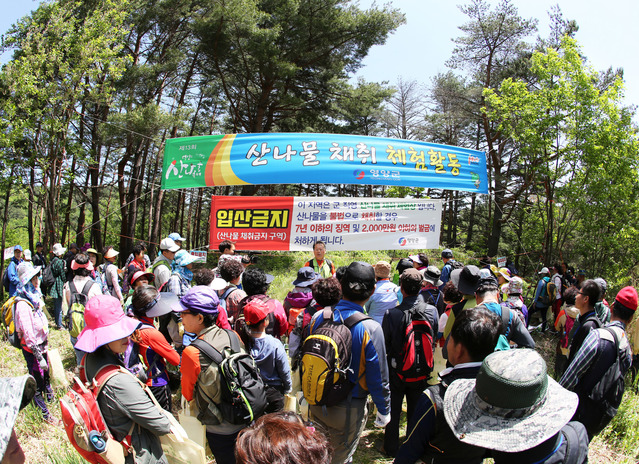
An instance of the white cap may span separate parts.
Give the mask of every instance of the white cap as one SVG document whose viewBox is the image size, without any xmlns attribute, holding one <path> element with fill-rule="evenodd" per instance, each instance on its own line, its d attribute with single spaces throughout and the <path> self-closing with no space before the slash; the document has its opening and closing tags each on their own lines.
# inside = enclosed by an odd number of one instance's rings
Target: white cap
<svg viewBox="0 0 639 464">
<path fill-rule="evenodd" d="M 546 267 L 544 267 L 537 273 L 541 275 L 542 274 L 550 274 L 550 272 L 548 268 Z"/>
<path fill-rule="evenodd" d="M 177 245 L 173 239 L 167 237 L 167 238 L 163 239 L 160 244 L 160 250 L 167 250 L 171 252 L 176 252 L 180 250 L 180 246 Z"/>
</svg>

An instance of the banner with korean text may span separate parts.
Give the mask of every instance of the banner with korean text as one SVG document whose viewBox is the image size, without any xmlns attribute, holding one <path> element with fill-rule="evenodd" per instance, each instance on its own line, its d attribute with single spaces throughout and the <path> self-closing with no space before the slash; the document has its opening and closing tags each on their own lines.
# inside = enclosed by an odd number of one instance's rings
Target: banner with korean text
<svg viewBox="0 0 639 464">
<path fill-rule="evenodd" d="M 228 240 L 235 242 L 236 248 L 248 250 L 269 250 L 310 251 L 316 241 L 323 240 L 329 250 L 428 249 L 439 248 L 442 200 L 408 199 L 347 198 L 265 197 L 213 196 L 211 210 L 210 249 L 216 249 L 221 241 Z"/>
<path fill-rule="evenodd" d="M 162 189 L 168 189 L 233 185 L 282 184 L 333 184 L 390 185 L 455 190 L 483 193 L 488 193 L 486 160 L 484 152 L 458 147 L 397 139 L 337 134 L 291 133 L 267 133 L 263 134 L 232 134 L 168 139 L 164 150 Z"/>
</svg>

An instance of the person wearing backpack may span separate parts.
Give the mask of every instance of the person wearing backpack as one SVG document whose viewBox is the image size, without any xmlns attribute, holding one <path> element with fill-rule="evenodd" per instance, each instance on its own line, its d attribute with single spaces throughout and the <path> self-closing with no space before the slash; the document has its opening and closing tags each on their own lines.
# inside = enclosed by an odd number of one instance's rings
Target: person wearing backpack
<svg viewBox="0 0 639 464">
<path fill-rule="evenodd" d="M 48 352 L 48 322 L 43 312 L 44 304 L 39 287 L 39 279 L 40 267 L 36 267 L 23 263 L 17 269 L 20 283 L 16 292 L 17 301 L 14 308 L 14 319 L 15 329 L 20 341 L 20 346 L 27 365 L 28 372 L 36 381 L 36 392 L 34 398 L 35 405 L 40 409 L 45 420 L 53 425 L 57 425 L 57 421 L 51 416 L 46 403 L 52 401 L 54 396 L 49 379 Z"/>
<path fill-rule="evenodd" d="M 266 386 L 266 396 L 268 404 L 264 412 L 269 413 L 280 411 L 284 408 L 284 395 L 292 389 L 291 371 L 288 360 L 287 354 L 281 341 L 274 337 L 265 333 L 268 322 L 267 317 L 269 310 L 266 304 L 260 300 L 253 300 L 245 305 L 244 312 L 249 337 L 247 347 L 251 355 L 255 360 L 261 376 Z"/>
<path fill-rule="evenodd" d="M 486 455 L 484 449 L 460 442 L 455 436 L 446 421 L 443 411 L 444 397 L 449 386 L 457 379 L 475 379 L 485 357 L 494 352 L 500 335 L 501 324 L 497 315 L 485 309 L 462 311 L 454 322 L 447 342 L 450 362 L 452 366 L 439 373 L 440 383 L 429 387 L 419 396 L 417 403 L 412 412 L 412 417 L 407 423 L 406 439 L 397 453 L 395 464 L 413 464 L 419 461 L 439 463 L 448 462 L 481 463 Z"/>
<path fill-rule="evenodd" d="M 171 276 L 172 272 L 172 265 L 176 252 L 180 250 L 180 248 L 172 239 L 167 237 L 160 242 L 160 255 L 155 259 L 151 268 L 151 272 L 153 272 L 155 276 L 155 280 L 154 285 L 160 292 Z"/>
<path fill-rule="evenodd" d="M 575 305 L 579 311 L 579 315 L 577 318 L 572 330 L 568 360 L 568 365 L 572 362 L 588 334 L 594 329 L 603 327 L 602 323 L 597 316 L 594 307 L 599 298 L 600 292 L 600 287 L 594 280 L 588 279 L 582 286 L 576 296 Z"/>
<path fill-rule="evenodd" d="M 314 334 L 326 327 L 331 326 L 330 321 L 348 326 L 351 337 L 350 344 L 350 361 L 344 382 L 339 384 L 340 395 L 346 397 L 333 405 L 314 404 L 317 398 L 309 398 L 304 390 L 304 396 L 309 403 L 312 420 L 322 425 L 328 433 L 331 444 L 334 449 L 333 463 L 343 463 L 351 461 L 368 416 L 367 405 L 367 398 L 370 394 L 377 408 L 376 427 L 384 427 L 390 421 L 390 396 L 388 370 L 383 332 L 381 326 L 373 320 L 363 315 L 363 306 L 374 292 L 376 279 L 374 269 L 369 263 L 353 262 L 345 269 L 340 281 L 342 289 L 342 298 L 332 312 L 326 309 L 316 313 L 309 326 L 309 335 L 304 344 L 301 365 L 303 391 L 305 382 L 313 383 L 313 375 L 305 367 L 306 348 Z M 349 328 L 349 318 L 355 315 L 357 321 Z"/>
<path fill-rule="evenodd" d="M 291 283 L 294 287 L 292 291 L 288 293 L 283 303 L 283 307 L 288 320 L 288 324 L 287 333 L 289 334 L 295 328 L 298 316 L 306 310 L 306 308 L 316 303 L 313 298 L 311 286 L 320 279 L 320 275 L 309 267 L 301 267 L 297 273 L 297 278 Z"/>
<path fill-rule="evenodd" d="M 536 290 L 533 302 L 529 311 L 528 323 L 532 318 L 532 316 L 535 312 L 540 311 L 542 320 L 542 332 L 545 332 L 547 327 L 547 315 L 548 309 L 551 304 L 547 289 L 548 284 L 550 281 L 550 272 L 547 267 L 543 267 L 537 274 L 541 277 L 537 284 Z"/>
<path fill-rule="evenodd" d="M 364 307 L 368 315 L 381 325 L 387 310 L 398 305 L 398 297 L 399 287 L 390 281 L 391 265 L 385 261 L 378 261 L 374 266 L 375 274 L 377 281 L 375 287 L 375 291 L 371 297 L 366 303 Z"/>
<path fill-rule="evenodd" d="M 448 249 L 444 249 L 441 254 L 442 261 L 445 263 L 441 271 L 440 281 L 442 282 L 439 288 L 443 290 L 444 285 L 451 279 L 451 274 L 453 270 L 461 269 L 465 266 L 454 259 L 452 250 Z"/>
<path fill-rule="evenodd" d="M 193 264 L 198 258 L 190 254 L 187 250 L 181 249 L 175 255 L 172 265 L 172 273 L 167 284 L 168 290 L 177 295 L 180 299 L 191 287 L 191 283 L 193 279 L 193 274 L 192 270 Z"/>
<path fill-rule="evenodd" d="M 556 349 L 555 366 L 555 379 L 560 380 L 568 365 L 568 359 L 570 339 L 570 335 L 575 323 L 576 319 L 579 314 L 579 310 L 574 306 L 576 301 L 576 296 L 579 290 L 575 287 L 570 287 L 564 293 L 564 303 L 562 308 L 555 323 L 555 329 L 558 333 L 560 337 L 557 343 Z"/>
<path fill-rule="evenodd" d="M 10 297 L 15 296 L 17 289 L 20 284 L 20 282 L 17 271 L 18 266 L 23 262 L 22 256 L 23 250 L 20 245 L 14 245 L 14 256 L 12 257 L 6 270 L 6 278 L 8 282 L 8 288 L 4 289 L 8 291 Z"/>
<path fill-rule="evenodd" d="M 246 292 L 238 287 L 244 268 L 240 261 L 232 260 L 224 260 L 218 267 L 221 277 L 226 283 L 225 287 L 217 291 L 220 300 L 220 304 L 225 311 L 228 320 L 230 324 L 234 323 L 240 311 L 240 302 L 247 296 Z"/>
<path fill-rule="evenodd" d="M 561 263 L 558 262 L 553 265 L 553 269 L 554 273 L 551 277 L 551 282 L 554 284 L 556 291 L 555 299 L 552 303 L 552 310 L 555 320 L 557 317 L 559 312 L 562 305 L 562 295 L 565 288 L 565 280 L 563 276 L 564 271 L 563 270 Z"/>
<path fill-rule="evenodd" d="M 38 241 L 35 246 L 36 250 L 36 251 L 33 256 L 33 265 L 35 266 L 39 266 L 43 268 L 47 266 L 47 260 L 43 253 L 43 249 L 44 249 L 42 242 Z"/>
<path fill-rule="evenodd" d="M 600 433 L 615 415 L 622 399 L 625 385 L 624 376 L 630 367 L 632 358 L 630 345 L 626 336 L 626 328 L 631 322 L 638 307 L 638 297 L 636 288 L 629 286 L 621 289 L 613 302 L 611 321 L 606 327 L 594 329 L 589 332 L 561 379 L 560 383 L 563 387 L 576 393 L 579 397 L 579 404 L 572 420 L 583 423 L 588 432 L 589 439 Z"/>
<path fill-rule="evenodd" d="M 153 401 L 150 394 L 136 378 L 124 368 L 122 357 L 130 343 L 130 336 L 140 325 L 140 321 L 126 316 L 117 298 L 110 295 L 98 295 L 87 302 L 85 310 L 86 325 L 78 337 L 76 347 L 87 353 L 82 362 L 84 377 L 89 383 L 102 378 L 101 373 L 112 366 L 120 368 L 112 375 L 107 378 L 97 396 L 97 401 L 101 415 L 114 439 L 121 442 L 130 435 L 130 444 L 134 452 L 127 455 L 124 462 L 128 464 L 169 464 L 162 449 L 159 436 L 173 432 L 169 417 Z"/>
<path fill-rule="evenodd" d="M 240 311 L 234 325 L 235 329 L 238 333 L 242 333 L 245 322 L 243 316 L 243 306 L 254 299 L 259 299 L 266 303 L 269 308 L 269 323 L 265 332 L 278 338 L 286 335 L 288 328 L 288 321 L 282 303 L 275 299 L 268 296 L 267 294 L 270 284 L 274 281 L 274 276 L 266 273 L 261 269 L 254 266 L 249 266 L 242 275 L 242 287 L 248 296 L 239 302 Z"/>
<path fill-rule="evenodd" d="M 166 366 L 167 362 L 174 366 L 178 366 L 180 362 L 180 356 L 154 326 L 154 318 L 171 312 L 171 302 L 175 302 L 176 296 L 169 293 L 160 293 L 153 287 L 149 285 L 145 285 L 136 287 L 131 298 L 132 302 L 129 308 L 133 316 L 143 324 L 131 335 L 132 341 L 138 344 L 140 354 L 146 369 L 147 384 L 160 405 L 169 412 L 171 411 L 171 389 L 169 383 L 169 376 Z"/>
<path fill-rule="evenodd" d="M 385 429 L 383 453 L 389 456 L 395 456 L 399 447 L 399 428 L 404 396 L 407 402 L 407 421 L 410 421 L 418 399 L 426 386 L 433 368 L 434 340 L 438 332 L 438 315 L 436 307 L 424 301 L 419 295 L 422 285 L 422 275 L 416 268 L 405 270 L 400 277 L 400 290 L 403 296 L 401 304 L 387 310 L 384 316 L 382 326 L 385 342 L 389 374 L 389 382 L 391 394 L 391 418 Z"/>
<path fill-rule="evenodd" d="M 111 246 L 107 246 L 104 250 L 103 256 L 104 260 L 103 271 L 103 275 L 107 288 L 107 294 L 109 294 L 120 300 L 121 305 L 124 305 L 124 297 L 122 293 L 122 289 L 119 282 L 118 269 L 115 263 L 115 261 L 120 253 Z"/>
<path fill-rule="evenodd" d="M 228 410 L 228 404 L 223 399 L 223 373 L 219 366 L 196 345 L 199 340 L 221 353 L 246 353 L 243 344 L 235 332 L 218 327 L 216 323 L 219 312 L 219 300 L 215 291 L 207 286 L 196 286 L 191 288 L 172 310 L 181 314 L 185 331 L 197 334 L 197 339 L 184 349 L 180 366 L 182 395 L 186 401 L 191 402 L 191 410 L 206 427 L 206 437 L 217 464 L 235 464 L 234 450 L 238 433 L 248 424 L 235 424 L 222 412 Z M 233 344 L 238 349 L 232 350 Z"/>
<path fill-rule="evenodd" d="M 49 292 L 50 296 L 53 298 L 54 310 L 54 321 L 56 329 L 60 330 L 63 326 L 62 315 L 62 306 L 64 295 L 63 287 L 64 288 L 66 273 L 66 264 L 62 257 L 66 250 L 60 243 L 53 244 L 53 257 L 50 264 L 51 272 L 54 279 L 53 284 Z"/>
<path fill-rule="evenodd" d="M 593 280 L 599 285 L 600 289 L 600 294 L 599 299 L 595 305 L 595 311 L 597 315 L 601 322 L 605 324 L 610 322 L 611 314 L 609 303 L 605 300 L 605 295 L 607 291 L 608 285 L 605 279 L 599 277 Z"/>
<path fill-rule="evenodd" d="M 78 335 L 84 327 L 84 314 L 86 303 L 95 296 L 103 294 L 100 286 L 96 284 L 90 274 L 94 267 L 87 254 L 78 253 L 72 261 L 71 266 L 74 276 L 72 280 L 65 284 L 64 289 L 65 302 L 67 309 L 67 317 L 70 340 L 75 350 L 77 365 L 80 366 L 82 358 L 85 353 L 75 348 Z"/>
<path fill-rule="evenodd" d="M 436 266 L 432 265 L 421 271 L 424 279 L 421 287 L 420 296 L 427 302 L 435 306 L 440 316 L 446 311 L 446 304 L 443 297 L 443 286 L 441 291 L 439 288 L 442 282 L 440 281 L 441 271 Z"/>
</svg>

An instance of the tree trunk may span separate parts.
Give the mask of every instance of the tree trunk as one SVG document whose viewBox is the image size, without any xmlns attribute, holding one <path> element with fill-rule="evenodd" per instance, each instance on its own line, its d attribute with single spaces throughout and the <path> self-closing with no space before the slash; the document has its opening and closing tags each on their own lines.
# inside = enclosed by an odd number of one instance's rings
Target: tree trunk
<svg viewBox="0 0 639 464">
<path fill-rule="evenodd" d="M 5 197 L 3 219 L 1 242 L 1 252 L 3 253 L 6 246 L 6 231 L 8 220 L 8 211 L 9 203 L 14 176 L 15 170 L 15 166 L 13 166 L 11 170 L 9 181 L 6 192 Z M 0 276 L 4 274 L 4 258 L 0 262 Z M 0 294 L 2 299 L 4 300 L 4 286 L 0 284 Z"/>
<path fill-rule="evenodd" d="M 35 186 L 35 168 L 33 163 L 30 163 L 29 190 L 28 197 L 29 195 L 28 210 L 28 224 L 29 246 L 29 250 L 35 250 L 34 243 L 33 213 L 34 198 Z M 4 245 L 1 249 L 4 250 Z"/>
</svg>

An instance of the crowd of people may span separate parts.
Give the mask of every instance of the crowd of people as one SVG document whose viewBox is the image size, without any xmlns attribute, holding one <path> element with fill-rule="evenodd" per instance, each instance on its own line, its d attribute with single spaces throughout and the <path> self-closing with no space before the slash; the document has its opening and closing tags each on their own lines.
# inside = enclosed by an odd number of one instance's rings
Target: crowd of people
<svg viewBox="0 0 639 464">
<path fill-rule="evenodd" d="M 326 255 L 326 245 L 320 241 L 313 245 L 314 256 L 299 269 L 284 302 L 268 295 L 274 277 L 236 253 L 233 242 L 222 241 L 217 268 L 192 269 L 197 259 L 184 247 L 186 238 L 174 232 L 160 242 L 158 256 L 151 260 L 143 243 L 136 244 L 121 269 L 116 263 L 119 253 L 111 246 L 99 252 L 88 245 L 53 245 L 50 263 L 39 242 L 33 254 L 17 245 L 7 271 L 15 328 L 28 371 L 31 396 L 47 421 L 58 426 L 47 404 L 53 399 L 47 354 L 49 323 L 45 314 L 44 294 L 53 298 L 52 328 L 67 331 L 76 356 L 76 373 L 89 382 L 100 379 L 103 368 L 114 365 L 125 368 L 106 380 L 97 399 L 102 415 L 115 441 L 128 440 L 135 453 L 126 456 L 126 463 L 167 463 L 158 437 L 176 432 L 168 417 L 180 397 L 205 428 L 207 443 L 217 463 L 351 463 L 369 415 L 375 410 L 375 426 L 385 429 L 378 451 L 398 464 L 424 462 L 480 462 L 489 457 L 498 462 L 587 463 L 588 443 L 612 420 L 623 394 L 623 378 L 633 359 L 626 331 L 639 303 L 634 287 L 621 288 L 610 305 L 605 298 L 607 283 L 602 279 L 585 279 L 585 272 L 571 273 L 566 263 L 541 268 L 530 305 L 524 304 L 524 282 L 512 265 L 498 269 L 487 256 L 476 265 L 457 262 L 451 249 L 441 251 L 441 269 L 423 252 L 399 260 L 394 267 L 389 261 L 357 262 L 338 268 Z M 530 334 L 537 311 L 541 317 L 540 332 L 553 331 L 558 339 L 553 380 Z M 402 443 L 400 429 L 403 401 L 407 403 L 406 438 Z M 285 410 L 298 399 L 303 415 Z M 229 376 L 235 372 L 236 385 L 229 388 Z M 15 433 L 7 435 L 15 445 Z"/>
</svg>

